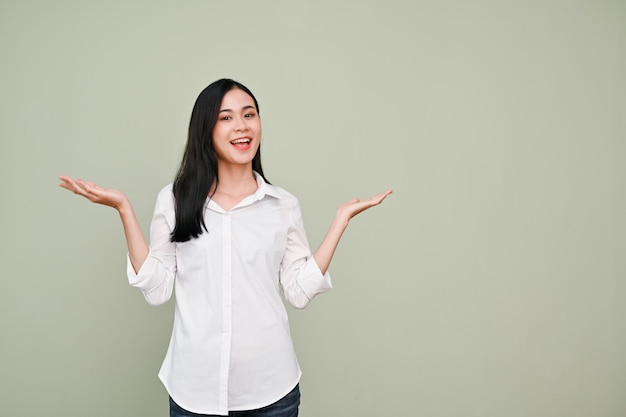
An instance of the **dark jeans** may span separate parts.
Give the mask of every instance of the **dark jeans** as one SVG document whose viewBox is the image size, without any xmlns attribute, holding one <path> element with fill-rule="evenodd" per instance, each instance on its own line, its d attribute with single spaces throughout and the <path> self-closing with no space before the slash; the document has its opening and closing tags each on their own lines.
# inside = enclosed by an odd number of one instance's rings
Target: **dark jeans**
<svg viewBox="0 0 626 417">
<path fill-rule="evenodd" d="M 300 396 L 299 385 L 295 385 L 297 386 L 287 395 L 278 401 L 268 406 L 259 409 L 247 411 L 233 411 L 229 412 L 228 416 L 233 417 L 297 417 L 300 401 Z M 208 415 L 192 413 L 183 409 L 174 402 L 170 396 L 170 417 L 218 417 Z"/>
</svg>

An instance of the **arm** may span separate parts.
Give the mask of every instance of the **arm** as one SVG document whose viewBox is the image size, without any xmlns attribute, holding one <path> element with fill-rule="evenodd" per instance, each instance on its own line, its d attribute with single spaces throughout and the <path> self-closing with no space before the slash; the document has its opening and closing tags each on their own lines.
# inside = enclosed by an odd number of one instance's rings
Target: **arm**
<svg viewBox="0 0 626 417">
<path fill-rule="evenodd" d="M 144 236 L 129 199 L 124 193 L 118 190 L 102 188 L 93 183 L 83 181 L 79 179 L 75 180 L 69 177 L 62 176 L 58 178 L 62 181 L 59 186 L 73 192 L 86 198 L 91 202 L 108 206 L 117 210 L 120 216 L 122 222 L 129 252 L 129 257 L 134 270 L 138 272 L 149 254 L 149 247 Z"/>
<path fill-rule="evenodd" d="M 323 275 L 328 269 L 333 256 L 339 242 L 351 219 L 358 214 L 372 207 L 381 203 L 392 192 L 391 188 L 389 190 L 365 200 L 355 198 L 346 203 L 342 204 L 337 210 L 336 214 L 327 233 L 313 256 L 319 267 Z"/>
</svg>

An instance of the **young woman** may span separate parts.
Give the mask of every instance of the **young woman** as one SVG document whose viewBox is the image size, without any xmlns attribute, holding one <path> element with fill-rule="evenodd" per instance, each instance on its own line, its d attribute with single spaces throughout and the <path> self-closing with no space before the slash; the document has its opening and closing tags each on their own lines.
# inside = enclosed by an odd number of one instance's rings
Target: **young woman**
<svg viewBox="0 0 626 417">
<path fill-rule="evenodd" d="M 175 318 L 170 344 L 159 377 L 170 394 L 170 416 L 224 415 L 297 417 L 300 398 L 298 384 L 301 374 L 290 336 L 287 314 L 280 293 L 295 308 L 304 308 L 313 297 L 331 288 L 328 268 L 338 243 L 351 218 L 363 211 L 382 202 L 392 190 L 362 201 L 356 198 L 340 206 L 325 237 L 317 250 L 311 254 L 303 225 L 299 204 L 295 197 L 265 180 L 260 159 L 261 125 L 258 102 L 244 85 L 230 79 L 220 79 L 201 92 L 192 111 L 188 140 L 181 165 L 174 182 L 159 192 L 150 231 L 150 245 L 146 242 L 129 200 L 123 192 L 63 176 L 59 185 L 96 203 L 113 207 L 119 212 L 128 245 L 128 275 L 130 284 L 139 288 L 148 302 L 156 305 L 168 301 L 175 287 Z"/>
</svg>

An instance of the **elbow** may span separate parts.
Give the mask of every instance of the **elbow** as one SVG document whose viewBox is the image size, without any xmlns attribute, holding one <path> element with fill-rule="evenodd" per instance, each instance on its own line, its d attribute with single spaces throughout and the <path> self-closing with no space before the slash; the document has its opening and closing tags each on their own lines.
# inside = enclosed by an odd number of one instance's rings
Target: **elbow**
<svg viewBox="0 0 626 417">
<path fill-rule="evenodd" d="M 165 304 L 171 297 L 172 292 L 166 293 L 168 292 L 150 291 L 151 292 L 142 291 L 144 298 L 149 305 L 154 306 L 159 306 Z"/>
<path fill-rule="evenodd" d="M 301 310 L 308 306 L 308 304 L 312 300 L 305 295 L 303 293 L 301 296 L 288 299 L 290 305 L 294 308 L 298 310 Z"/>
<path fill-rule="evenodd" d="M 167 299 L 153 299 L 146 297 L 145 298 L 146 300 L 149 305 L 154 306 L 159 306 L 164 304 L 169 300 Z"/>
</svg>

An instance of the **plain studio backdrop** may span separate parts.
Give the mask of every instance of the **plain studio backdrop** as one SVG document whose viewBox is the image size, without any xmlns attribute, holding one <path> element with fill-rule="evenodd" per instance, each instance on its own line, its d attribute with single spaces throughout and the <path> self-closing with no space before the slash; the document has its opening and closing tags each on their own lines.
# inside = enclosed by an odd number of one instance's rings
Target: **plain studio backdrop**
<svg viewBox="0 0 626 417">
<path fill-rule="evenodd" d="M 407 415 L 441 417 L 616 417 L 626 415 L 626 158 L 626 3 L 622 1 L 329 1 L 55 1 L 1 0 L 0 5 L 0 118 L 2 187 L 0 313 L 0 416 L 167 416 L 167 396 L 156 375 L 168 345 L 174 302 L 154 308 L 125 279 L 125 241 L 116 212 L 91 204 L 57 187 L 57 175 L 71 175 L 126 191 L 147 233 L 157 192 L 172 180 L 183 151 L 190 113 L 197 94 L 213 80 L 229 76 L 249 86 L 259 99 L 264 129 L 263 154 L 267 177 L 300 198 L 311 246 L 317 247 L 339 204 L 355 196 L 366 197 L 393 186 L 395 193 L 383 204 L 353 220 L 330 268 L 335 288 L 302 311 L 289 309 L 294 340 L 303 370 L 302 417 Z"/>
</svg>

